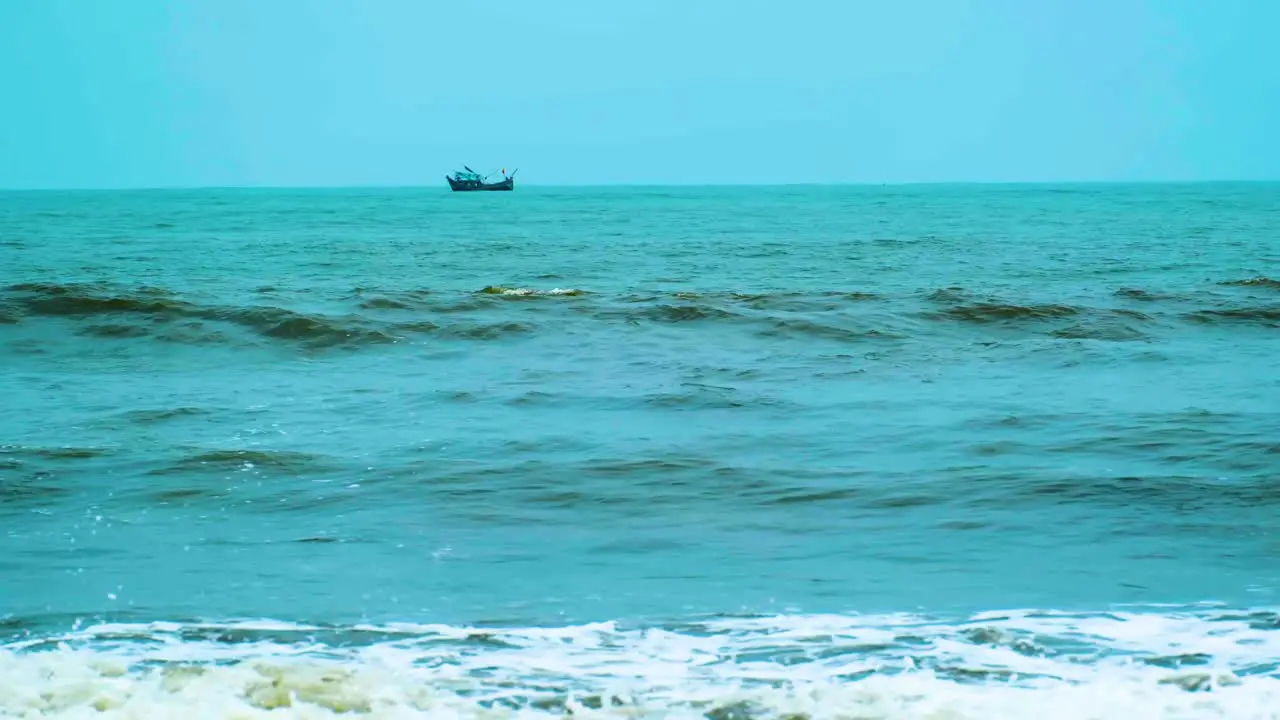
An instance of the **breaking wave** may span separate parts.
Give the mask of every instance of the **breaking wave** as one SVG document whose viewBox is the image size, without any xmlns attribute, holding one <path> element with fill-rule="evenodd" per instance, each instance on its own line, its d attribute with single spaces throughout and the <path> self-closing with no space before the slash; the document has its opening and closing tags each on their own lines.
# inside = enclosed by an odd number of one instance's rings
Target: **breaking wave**
<svg viewBox="0 0 1280 720">
<path fill-rule="evenodd" d="M 55 636 L 20 636 L 0 647 L 0 717 L 123 718 L 189 715 L 212 718 L 434 717 L 479 718 L 699 718 L 715 720 L 919 719 L 1112 718 L 1275 718 L 1280 707 L 1280 622 L 1271 611 L 1236 612 L 1192 607 L 1092 613 L 995 611 L 953 621 L 907 614 L 874 616 L 808 615 L 717 617 L 653 626 L 608 622 L 563 627 L 504 627 L 401 624 L 321 627 L 275 622 L 102 624 Z"/>
<path fill-rule="evenodd" d="M 583 290 L 555 288 L 548 290 L 538 290 L 530 288 L 510 288 L 498 286 L 487 286 L 479 292 L 488 295 L 496 295 L 504 297 L 576 296 L 585 294 Z"/>
</svg>

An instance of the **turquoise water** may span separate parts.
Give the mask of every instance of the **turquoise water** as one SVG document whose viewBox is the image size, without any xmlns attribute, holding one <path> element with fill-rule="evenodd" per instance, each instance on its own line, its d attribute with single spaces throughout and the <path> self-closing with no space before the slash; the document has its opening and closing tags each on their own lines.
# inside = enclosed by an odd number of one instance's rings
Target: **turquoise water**
<svg viewBox="0 0 1280 720">
<path fill-rule="evenodd" d="M 418 189 L 0 193 L 0 717 L 391 717 L 1021 718 L 1280 718 L 1280 371 L 1280 184 L 541 190 L 475 195 Z"/>
</svg>

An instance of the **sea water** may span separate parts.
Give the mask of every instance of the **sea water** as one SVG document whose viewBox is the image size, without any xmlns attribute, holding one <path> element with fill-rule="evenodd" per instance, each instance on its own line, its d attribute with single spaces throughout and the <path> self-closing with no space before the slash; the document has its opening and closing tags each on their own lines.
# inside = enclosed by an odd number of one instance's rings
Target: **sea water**
<svg viewBox="0 0 1280 720">
<path fill-rule="evenodd" d="M 0 717 L 49 718 L 676 718 L 747 719 L 1280 718 L 1280 184 L 521 189 L 513 193 L 452 194 L 436 189 L 37 192 L 0 194 Z"/>
</svg>

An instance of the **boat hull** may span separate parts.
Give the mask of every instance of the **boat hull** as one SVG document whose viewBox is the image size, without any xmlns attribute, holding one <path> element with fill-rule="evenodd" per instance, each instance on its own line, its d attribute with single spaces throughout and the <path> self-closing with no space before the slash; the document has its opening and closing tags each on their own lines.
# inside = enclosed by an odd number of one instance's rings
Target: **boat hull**
<svg viewBox="0 0 1280 720">
<path fill-rule="evenodd" d="M 509 177 L 499 182 L 494 183 L 490 183 L 462 180 L 457 180 L 452 177 L 446 176 L 448 182 L 452 191 L 457 192 L 483 192 L 506 191 L 513 191 L 514 187 L 514 177 Z"/>
</svg>

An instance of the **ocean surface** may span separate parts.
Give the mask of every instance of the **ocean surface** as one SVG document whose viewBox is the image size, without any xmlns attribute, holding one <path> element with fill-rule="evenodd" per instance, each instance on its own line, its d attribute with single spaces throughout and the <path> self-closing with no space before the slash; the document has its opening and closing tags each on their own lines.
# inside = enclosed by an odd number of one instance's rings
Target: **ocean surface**
<svg viewBox="0 0 1280 720">
<path fill-rule="evenodd" d="M 1272 184 L 540 189 L 453 195 L 439 189 L 0 192 L 0 718 L 644 718 L 905 720 L 1280 718 L 1280 185 Z"/>
</svg>

